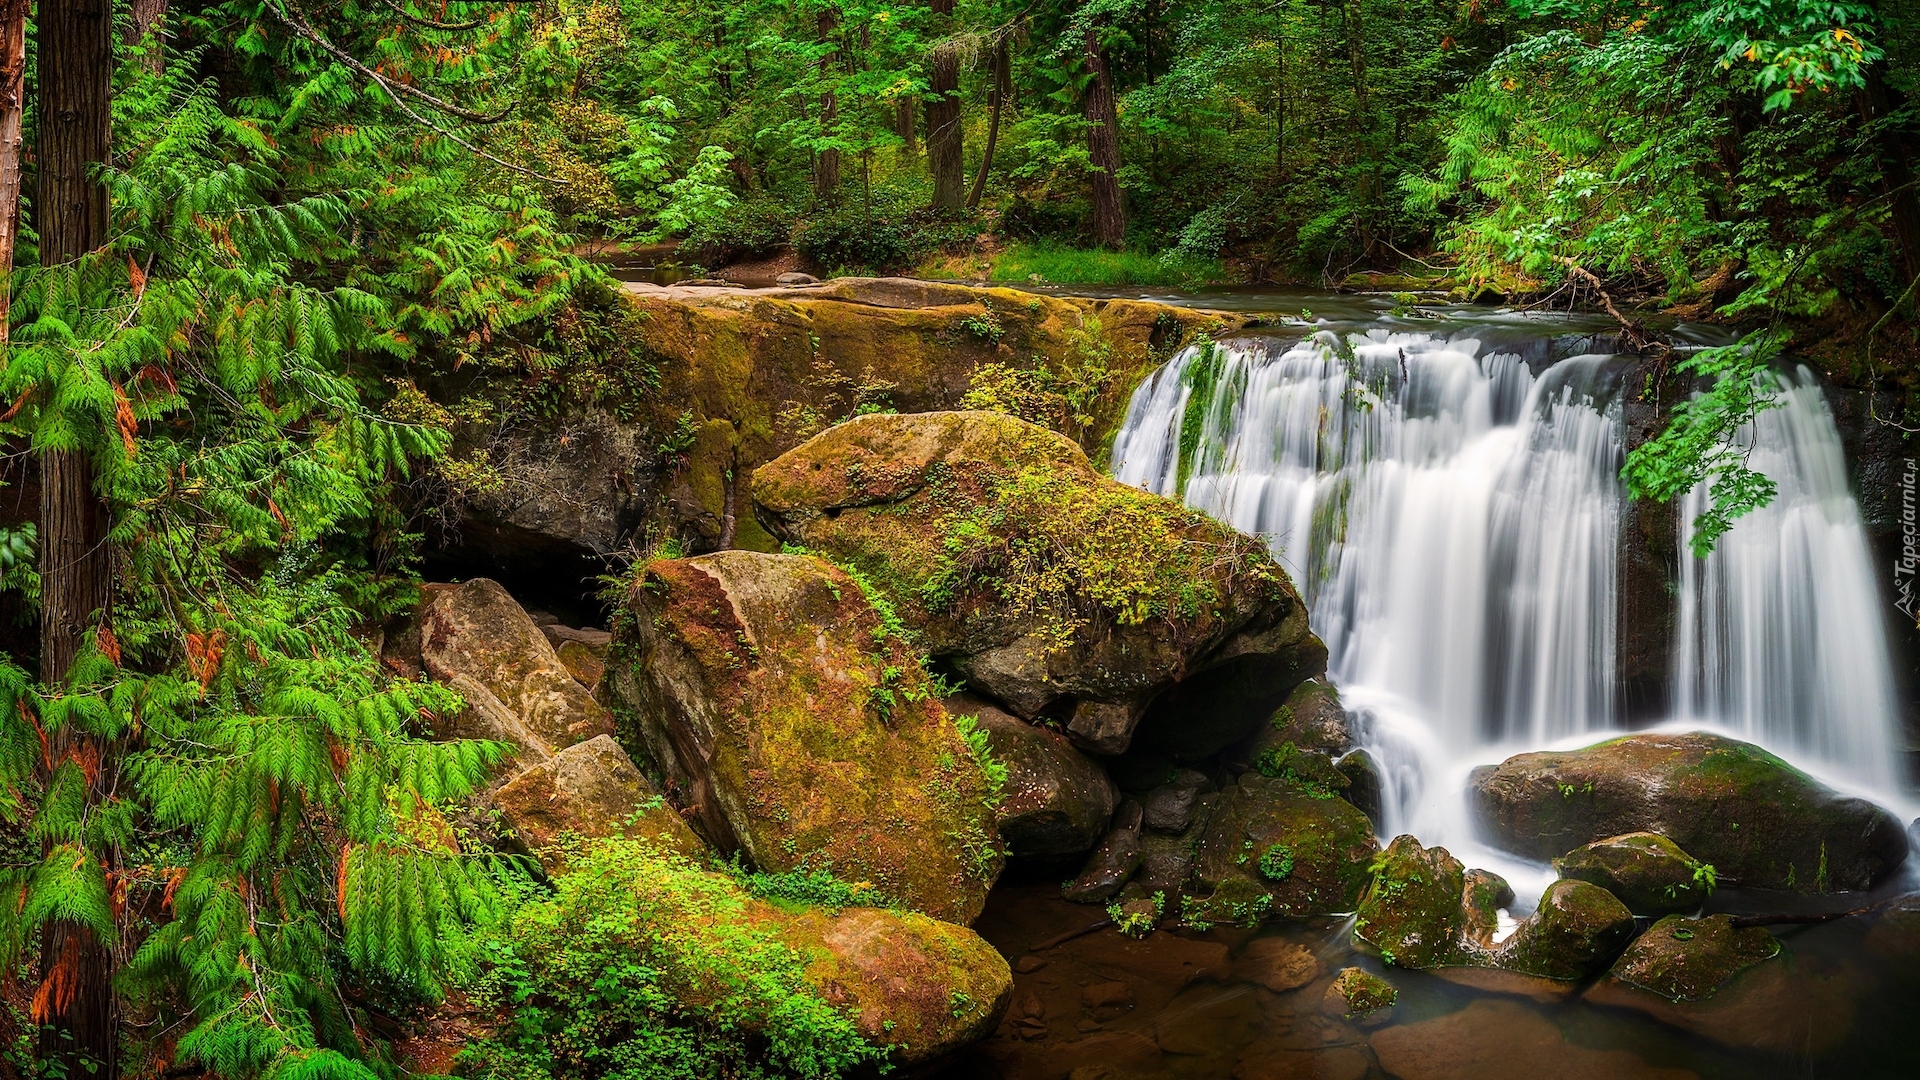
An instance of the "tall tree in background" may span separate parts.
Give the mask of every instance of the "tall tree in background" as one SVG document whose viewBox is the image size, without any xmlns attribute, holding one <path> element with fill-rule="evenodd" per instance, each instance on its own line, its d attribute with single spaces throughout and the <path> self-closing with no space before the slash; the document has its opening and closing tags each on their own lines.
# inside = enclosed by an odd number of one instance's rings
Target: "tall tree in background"
<svg viewBox="0 0 1920 1080">
<path fill-rule="evenodd" d="M 26 53 L 25 49 L 27 20 L 32 0 L 0 0 L 0 347 L 4 347 L 9 337 L 8 313 L 11 305 L 14 256 L 19 227 L 19 213 L 23 174 Z"/>
<path fill-rule="evenodd" d="M 816 149 L 813 171 L 813 190 L 815 199 L 822 202 L 833 202 L 837 200 L 840 183 L 840 149 L 832 145 Z M 839 62 L 840 50 L 832 45 L 838 26 L 838 14 L 832 7 L 824 7 L 817 13 L 817 41 L 823 48 L 817 63 L 823 76 Z M 830 139 L 839 120 L 838 94 L 830 88 L 821 92 L 819 104 L 820 110 L 819 130 Z"/>
<path fill-rule="evenodd" d="M 952 16 L 956 0 L 931 0 L 935 33 L 939 36 L 932 55 L 926 115 L 928 160 L 933 185 L 932 206 L 951 209 L 962 206 L 965 193 L 961 104 L 959 89 L 959 47 L 953 38 Z"/>
<path fill-rule="evenodd" d="M 1084 118 L 1088 121 L 1087 136 L 1090 162 L 1094 170 L 1090 176 L 1093 208 L 1093 238 L 1097 245 L 1118 250 L 1125 245 L 1126 213 L 1118 176 L 1120 164 L 1118 120 L 1114 84 L 1106 50 L 1101 38 L 1104 25 L 1096 21 L 1087 23 L 1083 30 L 1083 52 L 1086 71 L 1082 102 Z"/>
<path fill-rule="evenodd" d="M 38 73 L 36 220 L 41 267 L 47 273 L 79 275 L 78 263 L 107 244 L 108 194 L 96 173 L 110 157 L 113 25 L 111 0 L 39 0 L 37 29 Z M 105 506 L 96 493 L 90 454 L 72 432 L 55 430 L 38 436 L 40 474 L 41 680 L 55 695 L 108 600 L 110 567 Z M 41 926 L 41 981 L 32 1012 L 42 1031 L 41 1056 L 65 1065 L 68 1076 L 112 1080 L 118 1073 L 116 1008 L 111 985 L 113 955 L 101 927 L 76 918 L 53 917 Z M 100 799 L 102 780 L 112 777 L 112 747 L 66 723 L 47 723 L 45 759 L 48 773 L 81 774 L 88 805 Z"/>
</svg>

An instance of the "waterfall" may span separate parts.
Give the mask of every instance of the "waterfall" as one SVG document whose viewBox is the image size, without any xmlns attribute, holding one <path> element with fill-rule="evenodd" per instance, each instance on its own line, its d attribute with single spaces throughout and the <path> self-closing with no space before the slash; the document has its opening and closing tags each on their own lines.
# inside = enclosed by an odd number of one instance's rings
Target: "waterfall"
<svg viewBox="0 0 1920 1080">
<path fill-rule="evenodd" d="M 1679 714 L 1709 719 L 1766 745 L 1790 749 L 1844 777 L 1881 791 L 1897 787 L 1897 706 L 1872 564 L 1858 508 L 1850 492 L 1841 444 L 1818 381 L 1805 367 L 1780 378 L 1779 405 L 1759 414 L 1734 440 L 1749 454 L 1749 465 L 1774 480 L 1778 490 L 1771 504 L 1738 520 L 1705 560 L 1682 558 L 1675 679 Z M 1692 520 L 1707 507 L 1705 492 L 1696 489 L 1682 505 L 1681 543 L 1685 551 Z"/>
<path fill-rule="evenodd" d="M 1302 588 L 1337 682 L 1384 692 L 1423 714 L 1449 744 L 1533 742 L 1609 725 L 1613 709 L 1614 555 L 1619 518 L 1621 445 L 1607 357 L 1576 357 L 1535 376 L 1514 353 L 1482 350 L 1479 340 L 1374 331 L 1346 339 L 1327 331 L 1292 345 L 1251 341 L 1188 350 L 1137 391 L 1112 457 L 1117 478 L 1185 501 L 1248 533 L 1263 535 Z"/>
<path fill-rule="evenodd" d="M 1390 782 L 1386 828 L 1472 849 L 1461 792 L 1470 766 L 1615 728 L 1616 574 L 1622 504 L 1621 358 L 1594 354 L 1536 365 L 1464 333 L 1396 333 L 1378 328 L 1354 335 L 1324 329 L 1300 341 L 1252 339 L 1188 348 L 1136 389 L 1110 458 L 1116 478 L 1183 501 L 1267 542 L 1301 589 L 1360 738 L 1379 761 Z M 1683 717 L 1719 723 L 1782 752 L 1835 765 L 1847 779 L 1891 789 L 1896 708 L 1860 515 L 1849 493 L 1837 435 L 1818 384 L 1807 373 L 1783 382 L 1784 405 L 1762 414 L 1747 434 L 1754 464 L 1780 485 L 1775 505 L 1740 522 L 1708 560 L 1688 563 L 1682 575 L 1676 669 Z M 1687 521 L 1700 511 L 1699 492 L 1682 509 Z"/>
</svg>

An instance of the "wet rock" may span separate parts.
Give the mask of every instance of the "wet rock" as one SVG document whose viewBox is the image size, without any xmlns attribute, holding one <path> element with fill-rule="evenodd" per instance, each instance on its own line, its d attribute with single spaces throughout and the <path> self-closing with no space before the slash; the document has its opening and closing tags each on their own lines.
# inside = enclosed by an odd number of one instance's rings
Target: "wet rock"
<svg viewBox="0 0 1920 1080">
<path fill-rule="evenodd" d="M 1337 758 L 1354 747 L 1345 711 L 1340 702 L 1337 691 L 1323 675 L 1303 680 L 1293 689 L 1286 700 L 1250 735 L 1231 750 L 1228 760 L 1233 767 L 1242 771 L 1253 768 L 1264 752 L 1287 745 Z"/>
<path fill-rule="evenodd" d="M 1629 947 L 1605 977 L 1585 992 L 1584 999 L 1595 1005 L 1632 1009 L 1666 1024 L 1736 1048 L 1782 1054 L 1819 1055 L 1844 1043 L 1851 1035 L 1855 1006 L 1852 995 L 1861 975 L 1816 967 L 1801 958 L 1782 955 L 1778 942 L 1763 928 L 1736 928 L 1725 914 L 1696 919 L 1675 915 L 1661 919 Z"/>
<path fill-rule="evenodd" d="M 1390 983 L 1357 967 L 1349 967 L 1342 970 L 1328 988 L 1322 1002 L 1322 1012 L 1371 1026 L 1388 1022 L 1399 993 Z"/>
<path fill-rule="evenodd" d="M 974 689 L 1028 720 L 1056 709 L 1069 717 L 1067 732 L 1082 745 L 1104 755 L 1126 751 L 1148 703 L 1227 664 L 1252 665 L 1273 702 L 1324 665 L 1324 649 L 1307 629 L 1305 605 L 1263 546 L 1173 502 L 1120 484 L 1094 470 L 1079 447 L 1057 433 L 993 412 L 863 416 L 836 426 L 755 471 L 752 484 L 756 512 L 772 534 L 858 568 L 886 597 L 932 656 L 952 665 Z M 1195 728 L 1239 722 L 1235 707 L 1203 697 L 1186 701 L 1180 715 Z M 1009 579 L 1005 552 L 1017 546 L 1048 552 L 1043 563 Z M 1032 591 L 1035 603 L 1008 604 L 1006 589 Z M 1085 614 L 1072 622 L 1048 614 L 1062 609 Z M 1183 735 L 1173 742 L 1182 755 L 1194 747 Z"/>
<path fill-rule="evenodd" d="M 1571 981 L 1582 979 L 1607 966 L 1632 937 L 1635 925 L 1631 912 L 1609 892 L 1587 882 L 1562 879 L 1547 887 L 1534 914 L 1520 923 L 1509 940 L 1487 961 L 1487 965 L 1544 978 Z"/>
<path fill-rule="evenodd" d="M 1109 831 L 1090 855 L 1081 873 L 1062 888 L 1063 898 L 1078 903 L 1102 903 L 1114 896 L 1140 866 L 1142 857 L 1141 843 L 1142 809 L 1138 803 L 1130 799 L 1122 802 L 1114 815 Z"/>
<path fill-rule="evenodd" d="M 1424 848 L 1411 836 L 1397 837 L 1376 864 L 1376 874 L 1357 907 L 1354 940 L 1394 966 L 1422 969 L 1457 967 L 1493 968 L 1529 976 L 1566 981 L 1582 979 L 1607 965 L 1631 936 L 1634 926 L 1632 914 L 1606 891 L 1583 881 L 1557 881 L 1545 891 L 1536 909 L 1503 940 L 1496 940 L 1499 911 L 1513 902 L 1513 893 L 1503 878 L 1482 870 L 1467 871 L 1444 847 Z"/>
<path fill-rule="evenodd" d="M 1889 901 L 1876 916 L 1865 940 L 1865 950 L 1902 982 L 1920 984 L 1920 894 L 1911 894 Z"/>
<path fill-rule="evenodd" d="M 1588 881 L 1609 891 L 1636 914 L 1655 915 L 1697 910 L 1711 890 L 1712 871 L 1664 836 L 1641 832 L 1606 838 L 1584 845 L 1553 861 L 1560 877 Z"/>
<path fill-rule="evenodd" d="M 1381 821 L 1385 804 L 1385 778 L 1374 758 L 1365 749 L 1355 749 L 1340 757 L 1335 763 L 1336 770 L 1349 782 L 1342 796 L 1368 817 L 1378 827 Z"/>
<path fill-rule="evenodd" d="M 667 806 L 610 735 L 602 735 L 562 750 L 546 761 L 527 769 L 493 794 L 491 801 L 527 848 L 538 855 L 551 872 L 564 863 L 564 854 L 550 849 L 566 834 L 591 840 L 619 834 L 647 841 L 663 849 L 695 858 L 709 849 L 672 807 Z"/>
<path fill-rule="evenodd" d="M 787 271 L 776 276 L 775 283 L 781 286 L 796 286 L 817 284 L 819 279 L 812 275 L 796 271 Z"/>
<path fill-rule="evenodd" d="M 1155 789 L 1149 793 L 1143 803 L 1145 824 L 1148 828 L 1175 834 L 1183 832 L 1192 824 L 1195 805 L 1203 787 L 1208 783 L 1205 775 L 1193 770 L 1180 770 L 1171 782 Z"/>
<path fill-rule="evenodd" d="M 1180 897 L 1186 892 L 1194 856 L 1190 834 L 1169 835 L 1148 830 L 1141 833 L 1141 863 L 1134 881 L 1148 892 L 1161 892 L 1170 904 L 1178 905 Z M 1216 795 L 1201 795 L 1200 800 L 1217 801 Z"/>
<path fill-rule="evenodd" d="M 1397 836 L 1375 863 L 1375 875 L 1359 901 L 1353 932 L 1354 940 L 1394 966 L 1422 969 L 1465 962 L 1464 943 L 1472 923 L 1465 905 L 1466 870 L 1444 847 L 1425 848 L 1413 836 Z"/>
<path fill-rule="evenodd" d="M 1254 939 L 1243 948 L 1234 968 L 1235 976 L 1245 981 L 1257 983 L 1276 993 L 1284 993 L 1307 985 L 1319 977 L 1322 965 L 1312 950 L 1284 938 L 1268 937 Z"/>
<path fill-rule="evenodd" d="M 1369 866 L 1378 850 L 1370 822 L 1349 803 L 1291 781 L 1249 773 L 1221 794 L 1195 849 L 1189 910 L 1200 921 L 1246 923 L 1268 914 L 1301 917 L 1351 910 L 1368 880 Z"/>
<path fill-rule="evenodd" d="M 1361 1047 L 1337 1046 L 1311 1049 L 1288 1045 L 1272 1046 L 1256 1043 L 1242 1052 L 1235 1065 L 1231 1080 L 1365 1080 L 1372 1070 L 1373 1060 Z"/>
<path fill-rule="evenodd" d="M 1054 730 L 1026 723 L 979 699 L 962 694 L 943 703 L 951 716 L 974 716 L 987 734 L 995 758 L 1009 770 L 1004 799 L 996 811 L 997 829 L 1010 855 L 1022 856 L 1071 854 L 1088 850 L 1099 841 L 1115 810 L 1117 791 L 1105 771 L 1074 747 L 1068 739 Z"/>
<path fill-rule="evenodd" d="M 633 715 L 652 755 L 702 832 L 723 851 L 741 850 L 762 870 L 826 867 L 845 879 L 869 882 L 892 902 L 965 924 L 978 914 L 1000 866 L 985 776 L 954 722 L 930 693 L 915 651 L 884 625 L 853 579 L 824 560 L 732 550 L 685 560 L 656 560 L 643 566 L 622 610 L 602 692 Z"/>
<path fill-rule="evenodd" d="M 1868 889 L 1906 859 L 1907 839 L 1899 821 L 1869 801 L 1837 794 L 1760 747 L 1705 733 L 1632 735 L 1573 751 L 1523 754 L 1474 771 L 1469 787 L 1479 817 L 1498 844 L 1519 854 L 1544 860 L 1604 838 L 1637 831 L 1667 836 L 1692 857 L 1715 865 L 1722 880 L 1753 888 L 1775 888 L 1814 893 Z"/>
<path fill-rule="evenodd" d="M 508 592 L 492 580 L 477 578 L 458 585 L 429 587 L 417 616 L 420 656 L 425 672 L 462 693 L 467 706 L 442 735 L 503 741 L 518 747 L 520 765 L 537 764 L 563 748 L 613 731 L 612 717 L 565 668 L 542 633 Z"/>
<path fill-rule="evenodd" d="M 1133 986 L 1125 981 L 1106 981 L 1087 985 L 1082 991 L 1082 1006 L 1100 1019 L 1110 1019 L 1133 1007 L 1135 998 Z"/>
<path fill-rule="evenodd" d="M 1762 927 L 1735 927 L 1727 914 L 1696 919 L 1672 915 L 1658 921 L 1630 947 L 1610 969 L 1610 977 L 1628 985 L 1658 994 L 1672 1001 L 1693 1001 L 1711 997 L 1739 972 L 1778 955 L 1781 947 L 1772 934 Z"/>
<path fill-rule="evenodd" d="M 1374 1033 L 1369 1041 L 1382 1069 L 1397 1080 L 1488 1080 L 1499 1077 L 1552 1077 L 1556 1080 L 1698 1080 L 1697 1074 L 1683 1069 L 1653 1067 L 1627 1049 L 1598 1049 L 1569 1041 L 1551 1021 L 1525 1005 L 1508 1000 L 1485 999 L 1443 1016 L 1413 1023 L 1388 1026 Z"/>
</svg>

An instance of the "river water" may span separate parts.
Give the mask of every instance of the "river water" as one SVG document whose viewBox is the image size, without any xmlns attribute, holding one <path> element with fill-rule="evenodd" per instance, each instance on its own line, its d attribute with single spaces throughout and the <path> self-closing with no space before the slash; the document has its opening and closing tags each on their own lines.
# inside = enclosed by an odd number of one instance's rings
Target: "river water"
<svg viewBox="0 0 1920 1080">
<path fill-rule="evenodd" d="M 1108 461 L 1117 479 L 1181 500 L 1266 541 L 1300 588 L 1359 737 L 1390 778 L 1382 837 L 1408 832 L 1508 878 L 1528 911 L 1553 872 L 1481 844 L 1465 809 L 1466 773 L 1524 750 L 1576 747 L 1631 726 L 1715 730 L 1762 744 L 1834 786 L 1870 797 L 1910 819 L 1914 808 L 1881 589 L 1826 390 L 1810 370 L 1793 364 L 1777 373 L 1779 403 L 1739 435 L 1739 447 L 1779 488 L 1772 505 L 1739 520 L 1705 560 L 1683 554 L 1704 493 L 1684 500 L 1671 602 L 1666 707 L 1651 718 L 1626 708 L 1617 661 L 1632 625 L 1621 625 L 1625 524 L 1633 515 L 1619 474 L 1627 449 L 1626 409 L 1645 388 L 1643 364 L 1612 352 L 1605 320 L 1350 296 L 1253 290 L 1142 297 L 1261 315 L 1268 328 L 1180 352 L 1135 391 Z M 1889 975 L 1859 919 L 1782 933 L 1792 960 L 1845 1006 L 1809 1001 L 1799 1020 L 1846 1032 L 1809 1032 L 1794 1050 L 1758 1052 L 1576 1003 L 1486 1003 L 1434 978 L 1393 972 L 1416 1016 L 1467 1016 L 1587 1047 L 1631 1049 L 1634 1059 L 1570 1067 L 1566 1075 L 1920 1076 L 1920 1055 L 1878 1021 L 1920 1005 L 1909 961 Z M 1172 1076 L 1333 1075 L 1360 1058 L 1287 1059 L 1305 1071 L 1264 1073 L 1241 1052 L 1231 1067 L 1162 1053 L 1154 1060 Z M 1303 936 L 1333 964 L 1352 962 L 1339 925 L 1269 931 Z M 1788 900 L 1726 892 L 1715 902 L 1729 910 L 1776 910 Z M 1494 1040 L 1478 1076 L 1524 1075 Z M 1714 328 L 1677 326 L 1682 349 L 1725 341 Z M 1264 1013 L 1247 1021 L 1250 1041 L 1282 1022 Z M 1174 1000 L 1140 1023 L 1164 1030 Z M 1353 1076 L 1381 1075 L 1378 1052 Z M 1912 870 L 1881 892 L 1913 888 Z"/>
</svg>

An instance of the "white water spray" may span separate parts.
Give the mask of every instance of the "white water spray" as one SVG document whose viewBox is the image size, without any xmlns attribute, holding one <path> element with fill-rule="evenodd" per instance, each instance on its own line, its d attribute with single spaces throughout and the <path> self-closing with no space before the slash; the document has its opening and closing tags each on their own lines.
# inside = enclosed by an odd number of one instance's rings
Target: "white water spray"
<svg viewBox="0 0 1920 1080">
<path fill-rule="evenodd" d="M 1535 373 L 1514 354 L 1483 349 L 1476 338 L 1374 331 L 1345 337 L 1324 330 L 1298 342 L 1242 341 L 1185 350 L 1136 391 L 1111 456 L 1119 480 L 1184 500 L 1245 532 L 1264 535 L 1303 591 L 1359 736 L 1389 777 L 1387 835 L 1408 831 L 1513 877 L 1522 893 L 1540 872 L 1475 844 L 1462 799 L 1468 769 L 1522 750 L 1581 744 L 1615 726 L 1616 574 L 1623 455 L 1616 359 L 1578 355 Z M 1818 386 L 1804 375 L 1787 389 L 1787 403 L 1758 420 L 1754 464 L 1780 483 L 1777 505 L 1736 526 L 1713 557 L 1683 577 L 1681 653 L 1675 662 L 1686 712 L 1793 755 L 1818 759 L 1859 783 L 1888 791 L 1894 767 L 1894 695 L 1859 514 L 1847 490 L 1837 437 Z"/>
</svg>

